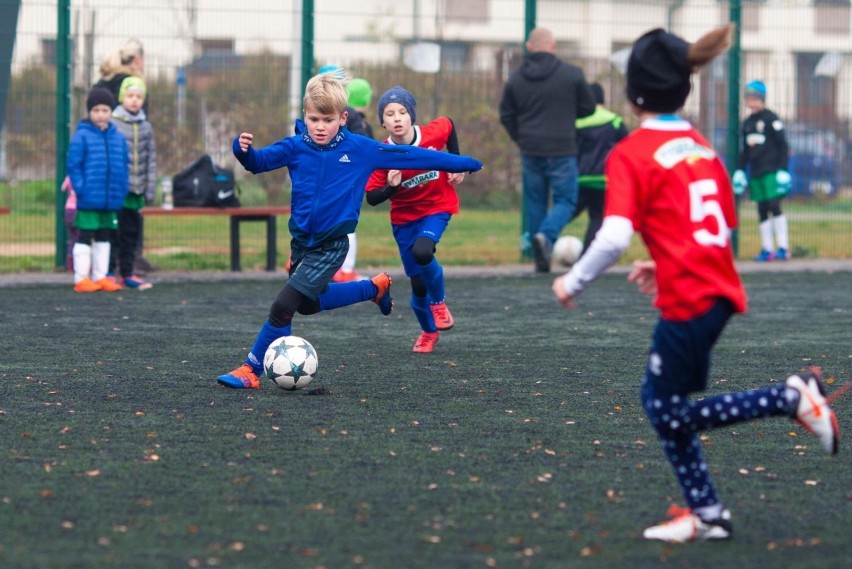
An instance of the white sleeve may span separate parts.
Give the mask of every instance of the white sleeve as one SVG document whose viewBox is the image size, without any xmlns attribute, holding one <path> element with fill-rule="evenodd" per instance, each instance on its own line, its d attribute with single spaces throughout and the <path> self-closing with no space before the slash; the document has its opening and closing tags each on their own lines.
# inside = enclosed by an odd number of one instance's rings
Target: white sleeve
<svg viewBox="0 0 852 569">
<path fill-rule="evenodd" d="M 619 216 L 607 216 L 588 249 L 562 280 L 565 291 L 573 297 L 579 295 L 585 288 L 589 284 L 597 278 L 607 269 L 616 262 L 629 246 L 634 231 L 632 223 L 629 219 Z"/>
</svg>

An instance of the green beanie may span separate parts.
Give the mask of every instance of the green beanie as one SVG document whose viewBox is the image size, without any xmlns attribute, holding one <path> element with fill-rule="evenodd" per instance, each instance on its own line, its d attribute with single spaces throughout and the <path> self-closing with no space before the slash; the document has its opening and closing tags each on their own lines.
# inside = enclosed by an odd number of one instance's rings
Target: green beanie
<svg viewBox="0 0 852 569">
<path fill-rule="evenodd" d="M 126 92 L 131 89 L 137 89 L 142 91 L 143 99 L 146 95 L 146 85 L 143 79 L 135 76 L 128 76 L 123 80 L 119 91 L 118 102 L 122 104 Z"/>
<path fill-rule="evenodd" d="M 354 78 L 346 86 L 348 97 L 348 104 L 355 108 L 364 108 L 369 106 L 372 98 L 372 88 L 369 82 L 362 78 Z"/>
</svg>

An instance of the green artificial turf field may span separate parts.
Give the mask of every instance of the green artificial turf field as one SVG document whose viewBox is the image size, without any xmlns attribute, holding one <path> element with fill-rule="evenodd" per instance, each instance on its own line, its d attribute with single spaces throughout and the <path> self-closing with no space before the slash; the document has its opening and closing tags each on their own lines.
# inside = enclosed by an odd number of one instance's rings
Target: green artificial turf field
<svg viewBox="0 0 852 569">
<path fill-rule="evenodd" d="M 13 568 L 122 567 L 324 568 L 807 567 L 848 567 L 852 477 L 848 435 L 843 434 L 839 456 L 823 456 L 814 437 L 784 418 L 741 424 L 704 434 L 706 454 L 721 495 L 735 517 L 733 541 L 676 546 L 642 540 L 642 529 L 664 519 L 668 504 L 683 501 L 637 398 L 655 311 L 620 275 L 607 275 L 580 298 L 577 312 L 560 309 L 550 291 L 551 277 L 449 279 L 446 285 L 457 328 L 443 334 L 434 354 L 411 354 L 418 328 L 408 305 L 408 284 L 401 277 L 393 287 L 397 310 L 385 319 L 371 302 L 310 317 L 296 316 L 293 332 L 310 340 L 319 352 L 320 376 L 304 391 L 289 393 L 264 382 L 260 391 L 231 391 L 217 385 L 214 377 L 240 364 L 281 283 L 267 281 L 159 284 L 149 291 L 80 295 L 63 285 L 0 290 L 3 459 L 0 463 L 0 566 Z M 716 348 L 709 392 L 761 387 L 815 363 L 824 367 L 831 392 L 852 380 L 852 273 L 824 274 L 745 274 L 752 310 L 732 321 Z M 850 397 L 835 402 L 842 429 L 851 429 Z"/>
</svg>

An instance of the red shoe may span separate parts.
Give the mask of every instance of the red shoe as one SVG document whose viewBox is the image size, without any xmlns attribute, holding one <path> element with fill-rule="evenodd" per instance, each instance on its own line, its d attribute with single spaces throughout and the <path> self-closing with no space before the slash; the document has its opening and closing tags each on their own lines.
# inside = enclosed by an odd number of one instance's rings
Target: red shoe
<svg viewBox="0 0 852 569">
<path fill-rule="evenodd" d="M 219 376 L 217 381 L 221 384 L 234 389 L 259 389 L 260 385 L 259 378 L 248 364 L 244 364 L 227 374 Z"/>
<path fill-rule="evenodd" d="M 115 292 L 121 290 L 123 287 L 116 281 L 114 277 L 105 277 L 95 282 L 98 286 L 99 284 L 100 290 L 107 292 Z"/>
<path fill-rule="evenodd" d="M 101 286 L 88 278 L 85 278 L 75 284 L 74 289 L 75 292 L 86 293 L 95 292 L 101 290 Z"/>
<path fill-rule="evenodd" d="M 386 316 L 392 312 L 393 308 L 393 300 L 390 294 L 390 287 L 392 283 L 392 279 L 388 273 L 384 272 L 372 277 L 371 282 L 377 287 L 377 293 L 373 300 L 379 307 L 382 314 Z"/>
<path fill-rule="evenodd" d="M 341 269 L 339 269 L 332 278 L 332 282 L 339 283 L 343 283 L 355 281 L 362 280 L 361 276 L 353 270 L 354 271 L 348 271 Z"/>
<path fill-rule="evenodd" d="M 431 353 L 439 340 L 440 332 L 427 332 L 423 331 L 419 336 L 413 348 L 413 352 L 418 353 Z"/>
<path fill-rule="evenodd" d="M 452 329 L 454 325 L 454 319 L 445 302 L 441 302 L 439 303 L 431 304 L 430 307 L 436 327 L 440 331 L 446 331 Z"/>
</svg>

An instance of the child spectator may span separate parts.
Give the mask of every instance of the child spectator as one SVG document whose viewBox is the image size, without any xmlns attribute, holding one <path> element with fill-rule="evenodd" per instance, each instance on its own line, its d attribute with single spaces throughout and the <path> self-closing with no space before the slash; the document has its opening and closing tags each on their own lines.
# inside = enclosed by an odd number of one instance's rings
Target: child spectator
<svg viewBox="0 0 852 569">
<path fill-rule="evenodd" d="M 653 295 L 661 316 L 655 328 L 641 389 L 643 407 L 677 478 L 689 509 L 670 507 L 671 521 L 645 529 L 644 538 L 677 543 L 731 538 L 731 516 L 718 497 L 697 435 L 702 431 L 771 416 L 786 416 L 796 419 L 817 437 L 824 452 L 836 454 L 839 436 L 838 422 L 824 395 L 818 368 L 790 375 L 783 384 L 689 400 L 690 394 L 706 390 L 712 348 L 731 316 L 746 311 L 746 295 L 734 264 L 729 231 L 737 224 L 729 175 L 710 143 L 685 120 L 674 114 L 683 106 L 691 88 L 690 75 L 729 47 L 732 25 L 708 33 L 692 44 L 659 28 L 642 35 L 633 46 L 627 68 L 627 96 L 642 125 L 614 148 L 607 162 L 608 187 L 604 223 L 587 251 L 569 273 L 554 280 L 552 290 L 563 307 L 574 308 L 574 299 L 627 249 L 634 231 L 639 231 L 653 260 L 636 262 L 628 278 L 644 293 Z"/>
<path fill-rule="evenodd" d="M 353 135 L 344 127 L 347 117 L 347 93 L 343 83 L 335 73 L 324 73 L 311 78 L 307 83 L 303 105 L 304 119 L 296 122 L 296 134 L 255 151 L 252 133 L 242 133 L 233 142 L 234 155 L 246 169 L 255 174 L 287 166 L 292 181 L 290 229 L 291 237 L 291 264 L 289 278 L 272 303 L 267 321 L 263 324 L 243 365 L 227 374 L 218 377 L 218 382 L 228 387 L 258 389 L 264 355 L 272 340 L 291 334 L 291 322 L 296 312 L 307 315 L 370 300 L 377 304 L 382 314 L 389 315 L 393 307 L 390 291 L 391 279 L 387 273 L 381 273 L 368 280 L 328 284 L 332 277 L 341 266 L 349 246 L 347 234 L 355 231 L 367 181 L 373 171 L 382 168 L 417 169 L 436 169 L 452 171 L 477 171 L 483 166 L 476 159 L 408 146 L 390 146 L 362 136 Z"/>
<path fill-rule="evenodd" d="M 791 177 L 788 171 L 789 150 L 783 123 L 777 115 L 765 107 L 766 85 L 760 81 L 751 81 L 745 87 L 745 101 L 750 113 L 741 126 L 741 152 L 737 169 L 733 176 L 734 192 L 739 195 L 748 187 L 751 200 L 757 203 L 761 250 L 754 260 L 764 262 L 776 260 L 786 260 L 790 258 L 787 220 L 781 209 L 781 201 L 791 187 Z M 779 247 L 776 252 L 774 248 L 775 241 Z"/>
<path fill-rule="evenodd" d="M 464 180 L 464 173 L 449 173 L 436 170 L 393 169 L 375 171 L 366 185 L 366 201 L 373 207 L 389 199 L 391 223 L 406 274 L 410 279 L 412 291 L 410 303 L 422 330 L 413 347 L 413 352 L 424 353 L 433 352 L 441 331 L 450 330 L 454 325 L 454 319 L 446 305 L 443 269 L 435 256 L 436 248 L 453 214 L 459 213 L 459 201 L 454 186 Z M 385 92 L 378 101 L 378 119 L 390 135 L 385 142 L 390 145 L 409 145 L 440 150 L 446 148 L 451 154 L 459 154 L 459 147 L 453 121 L 446 117 L 440 117 L 423 126 L 416 125 L 416 101 L 413 95 L 401 86 L 396 86 Z"/>
<path fill-rule="evenodd" d="M 108 90 L 101 88 L 92 88 L 87 97 L 88 118 L 80 121 L 70 143 L 67 159 L 67 170 L 71 185 L 77 196 L 77 211 L 73 225 L 80 231 L 78 241 L 73 245 L 74 290 L 78 292 L 113 291 L 120 290 L 121 286 L 106 277 L 109 263 L 111 233 L 117 229 L 117 212 L 121 207 L 127 193 L 128 170 L 127 166 L 128 154 L 127 145 L 124 138 L 110 121 L 115 99 Z"/>
<path fill-rule="evenodd" d="M 141 249 L 140 244 L 142 220 L 140 209 L 154 200 L 157 170 L 156 157 L 156 148 L 153 129 L 142 108 L 146 97 L 146 86 L 141 78 L 131 76 L 124 79 L 119 92 L 119 104 L 112 113 L 112 123 L 125 138 L 128 145 L 128 161 L 129 175 L 128 192 L 118 216 L 117 250 L 111 256 L 110 273 L 114 272 L 117 264 L 120 277 L 119 284 L 141 290 L 150 289 L 152 284 L 133 274 L 137 250 Z"/>
<path fill-rule="evenodd" d="M 578 155 L 578 185 L 579 189 L 578 200 L 573 216 L 574 219 L 587 209 L 589 220 L 583 242 L 583 251 L 587 249 L 601 226 L 603 219 L 606 186 L 605 163 L 609 153 L 616 143 L 628 135 L 628 131 L 621 116 L 604 107 L 604 92 L 600 84 L 594 83 L 589 86 L 597 105 L 593 115 L 577 119 L 576 124 Z"/>
</svg>

